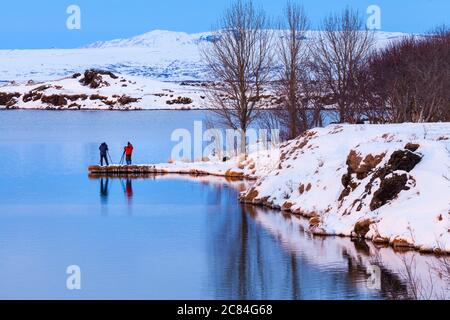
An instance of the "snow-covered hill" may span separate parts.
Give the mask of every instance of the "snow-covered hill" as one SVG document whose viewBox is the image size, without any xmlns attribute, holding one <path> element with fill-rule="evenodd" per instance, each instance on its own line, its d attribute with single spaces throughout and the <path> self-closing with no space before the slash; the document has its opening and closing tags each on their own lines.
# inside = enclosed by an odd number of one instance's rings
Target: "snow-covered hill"
<svg viewBox="0 0 450 320">
<path fill-rule="evenodd" d="M 135 37 L 94 43 L 83 48 L 75 49 L 19 50 L 0 50 L 0 108 L 20 108 L 65 109 L 69 108 L 88 109 L 158 109 L 165 108 L 176 109 L 183 108 L 196 109 L 202 107 L 204 93 L 201 89 L 168 82 L 179 82 L 208 80 L 205 65 L 201 57 L 201 47 L 210 45 L 214 38 L 213 33 L 204 33 L 190 34 L 178 32 L 156 30 Z M 111 85 L 106 88 L 88 88 L 81 86 L 78 79 L 71 76 L 89 69 L 106 70 L 120 76 L 124 83 L 111 79 L 105 80 Z M 382 47 L 407 35 L 396 33 L 376 32 L 377 47 Z M 62 100 L 50 100 L 46 97 L 56 95 L 70 97 L 74 95 L 89 96 L 100 95 L 109 99 L 96 99 L 66 102 Z M 42 93 L 44 101 L 35 95 L 30 101 L 26 95 L 37 88 L 47 87 Z M 187 105 L 177 104 L 166 105 L 175 98 L 187 98 L 193 101 Z M 117 101 L 112 96 L 127 96 L 139 100 L 124 104 Z M 262 104 L 272 108 L 275 103 L 270 95 Z M 307 34 L 307 41 L 313 41 L 319 34 L 313 31 Z M 274 39 L 282 35 L 275 33 Z"/>
<path fill-rule="evenodd" d="M 203 42 L 211 42 L 211 33 L 202 33 L 190 34 L 183 32 L 178 32 L 163 30 L 154 30 L 131 38 L 121 39 L 117 39 L 109 41 L 101 41 L 85 46 L 85 48 L 114 48 L 123 47 L 127 48 L 131 47 L 152 48 L 162 51 L 167 51 L 184 48 L 188 53 L 196 51 L 196 47 Z"/>
<path fill-rule="evenodd" d="M 75 49 L 18 50 L 0 50 L 0 81 L 26 81 L 30 80 L 41 81 L 52 80 L 63 77 L 92 68 L 107 70 L 126 75 L 139 76 L 166 81 L 205 80 L 206 76 L 204 64 L 201 60 L 199 46 L 208 45 L 213 39 L 212 33 L 204 33 L 190 34 L 178 32 L 156 30 L 135 37 L 94 43 L 83 48 Z M 402 33 L 377 32 L 376 36 L 378 48 L 384 46 L 391 41 L 397 40 L 407 35 Z M 306 36 L 310 41 L 317 37 L 317 32 L 311 32 Z"/>
<path fill-rule="evenodd" d="M 328 127 L 312 129 L 296 139 L 289 141 L 274 149 L 251 152 L 246 159 L 234 158 L 226 162 L 210 157 L 211 161 L 189 163 L 177 162 L 153 166 L 155 172 L 163 172 L 193 174 L 207 174 L 230 177 L 244 177 L 256 180 L 253 186 L 241 194 L 241 200 L 246 203 L 270 207 L 308 218 L 310 231 L 315 234 L 352 236 L 369 239 L 380 245 L 391 245 L 397 248 L 412 248 L 427 252 L 450 251 L 450 123 L 410 124 L 384 125 L 332 125 Z"/>
</svg>

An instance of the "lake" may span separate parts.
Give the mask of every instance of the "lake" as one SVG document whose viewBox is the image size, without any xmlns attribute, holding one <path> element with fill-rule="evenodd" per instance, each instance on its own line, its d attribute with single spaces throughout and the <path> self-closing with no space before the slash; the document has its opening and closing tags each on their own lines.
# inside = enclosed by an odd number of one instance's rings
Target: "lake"
<svg viewBox="0 0 450 320">
<path fill-rule="evenodd" d="M 429 263 L 437 263 L 439 259 L 410 252 L 399 253 L 364 242 L 332 237 L 312 237 L 307 231 L 307 222 L 298 217 L 260 208 L 240 205 L 237 194 L 250 182 L 228 182 L 221 178 L 166 176 L 157 176 L 144 179 L 88 179 L 87 166 L 98 163 L 98 145 L 105 140 L 108 144 L 113 161 L 119 161 L 124 143 L 131 140 L 135 147 L 134 162 L 139 163 L 155 163 L 168 161 L 174 143 L 169 139 L 173 130 L 180 128 L 193 129 L 193 121 L 206 119 L 207 111 L 91 112 L 2 111 L 0 115 L 0 299 L 383 299 L 412 298 L 408 281 L 403 278 L 403 262 L 406 258 L 416 259 L 420 278 L 425 278 Z M 81 290 L 68 290 L 66 268 L 72 265 L 80 266 L 81 274 Z M 381 272 L 381 288 L 368 286 L 368 269 L 375 264 Z"/>
</svg>

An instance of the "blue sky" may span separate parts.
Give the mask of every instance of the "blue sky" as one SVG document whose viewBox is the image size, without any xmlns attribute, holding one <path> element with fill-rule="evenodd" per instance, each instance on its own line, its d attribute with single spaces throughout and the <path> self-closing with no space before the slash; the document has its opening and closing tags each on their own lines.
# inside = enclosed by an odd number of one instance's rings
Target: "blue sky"
<svg viewBox="0 0 450 320">
<path fill-rule="evenodd" d="M 69 48 L 78 47 L 99 40 L 107 40 L 134 36 L 155 29 L 164 29 L 176 31 L 197 32 L 210 30 L 220 15 L 230 2 L 230 0 L 69 0 L 2 0 L 0 4 L 0 49 L 46 48 Z M 304 6 L 314 27 L 328 14 L 340 10 L 347 6 L 355 7 L 364 13 L 369 5 L 375 4 L 381 8 L 382 18 L 382 30 L 420 33 L 428 31 L 436 25 L 445 23 L 450 25 L 450 0 L 299 0 Z M 81 8 L 81 30 L 67 30 L 66 21 L 69 16 L 66 12 L 67 7 L 74 4 Z M 267 12 L 274 16 L 280 15 L 285 2 L 281 0 L 254 0 L 258 5 L 262 5 Z"/>
</svg>

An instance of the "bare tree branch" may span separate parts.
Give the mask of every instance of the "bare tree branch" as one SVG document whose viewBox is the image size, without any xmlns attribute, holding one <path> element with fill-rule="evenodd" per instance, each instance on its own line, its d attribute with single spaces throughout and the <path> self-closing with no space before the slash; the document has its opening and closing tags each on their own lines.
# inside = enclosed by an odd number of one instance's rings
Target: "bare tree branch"
<svg viewBox="0 0 450 320">
<path fill-rule="evenodd" d="M 251 0 L 236 0 L 225 13 L 220 23 L 220 28 L 215 33 L 212 45 L 202 49 L 202 54 L 207 64 L 209 73 L 218 84 L 210 89 L 208 97 L 217 116 L 217 121 L 228 127 L 242 130 L 241 147 L 241 152 L 245 153 L 245 134 L 249 126 L 259 115 L 258 103 L 264 88 L 268 84 L 272 61 L 272 54 L 270 48 L 272 33 L 267 28 L 267 20 L 264 12 L 255 8 Z"/>
<path fill-rule="evenodd" d="M 374 42 L 374 36 L 373 32 L 363 28 L 363 20 L 358 13 L 349 9 L 345 9 L 340 15 L 333 15 L 324 20 L 322 29 L 317 40 L 313 45 L 312 50 L 312 62 L 314 76 L 316 81 L 320 82 L 324 90 L 323 94 L 331 96 L 332 102 L 337 108 L 339 115 L 339 122 L 347 122 L 354 123 L 360 121 L 361 108 L 365 106 L 364 95 L 364 79 L 360 78 L 361 74 L 360 70 L 364 69 L 373 48 Z"/>
</svg>

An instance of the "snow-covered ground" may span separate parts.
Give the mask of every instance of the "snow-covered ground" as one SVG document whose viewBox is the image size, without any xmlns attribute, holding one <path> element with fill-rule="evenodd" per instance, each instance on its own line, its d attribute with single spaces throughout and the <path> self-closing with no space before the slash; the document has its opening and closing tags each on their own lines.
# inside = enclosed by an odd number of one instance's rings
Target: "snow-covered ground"
<svg viewBox="0 0 450 320">
<path fill-rule="evenodd" d="M 201 34 L 190 35 L 185 33 L 155 30 L 134 38 L 105 42 L 96 43 L 83 48 L 67 49 L 19 50 L 0 50 L 0 81 L 27 81 L 31 79 L 37 81 L 47 81 L 69 76 L 74 73 L 83 71 L 90 68 L 103 69 L 126 75 L 141 76 L 166 81 L 201 80 L 204 73 L 204 66 L 201 62 L 198 45 L 208 41 L 208 37 Z"/>
<path fill-rule="evenodd" d="M 94 43 L 83 48 L 73 49 L 17 50 L 0 50 L 0 108 L 67 109 L 192 109 L 209 108 L 203 101 L 205 93 L 198 81 L 208 81 L 205 65 L 201 56 L 201 48 L 210 45 L 214 38 L 212 33 L 186 34 L 188 33 L 156 30 L 128 39 L 121 39 Z M 108 85 L 101 88 L 90 88 L 80 85 L 77 78 L 72 78 L 72 74 L 83 73 L 90 69 L 107 70 L 119 76 L 120 80 L 105 78 Z M 91 96 L 99 95 L 107 99 L 83 99 L 79 101 L 69 101 L 61 105 L 61 100 L 43 102 L 39 99 L 23 99 L 23 95 L 43 86 L 49 87 L 42 92 L 45 96 L 54 95 L 86 95 Z M 392 41 L 396 41 L 407 35 L 402 33 L 376 32 L 376 47 L 383 47 Z M 273 107 L 277 100 L 270 93 L 262 105 L 266 107 Z M 116 100 L 124 95 L 139 100 L 123 104 Z M 307 41 L 313 41 L 319 33 L 312 31 L 307 34 Z M 181 82 L 190 81 L 191 86 L 181 86 Z M 182 99 L 181 103 L 170 104 L 170 101 Z M 188 104 L 185 98 L 192 101 Z M 277 39 L 276 33 L 273 39 Z"/>
<path fill-rule="evenodd" d="M 311 130 L 303 136 L 288 142 L 275 149 L 251 153 L 246 160 L 233 159 L 227 162 L 215 161 L 192 163 L 179 162 L 157 165 L 156 169 L 166 172 L 191 173 L 197 172 L 228 176 L 245 177 L 256 179 L 256 183 L 242 194 L 241 199 L 245 202 L 277 208 L 310 218 L 310 231 L 316 234 L 352 236 L 360 236 L 381 244 L 390 244 L 396 247 L 409 247 L 424 251 L 450 251 L 450 123 L 445 123 L 428 124 L 358 125 L 335 125 Z"/>
<path fill-rule="evenodd" d="M 0 50 L 0 81 L 47 81 L 69 76 L 74 73 L 83 71 L 90 68 L 105 69 L 119 74 L 139 76 L 165 81 L 206 80 L 205 66 L 201 59 L 200 48 L 204 46 L 208 46 L 213 39 L 212 33 L 186 34 L 188 33 L 156 30 L 128 39 L 123 39 L 94 43 L 83 48 L 73 49 L 19 50 Z M 378 32 L 376 35 L 378 47 L 383 47 L 391 41 L 395 41 L 407 35 L 402 33 Z M 307 39 L 311 41 L 317 36 L 317 32 L 310 32 Z"/>
</svg>

